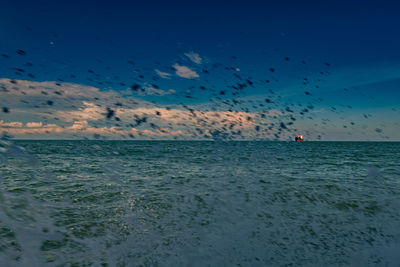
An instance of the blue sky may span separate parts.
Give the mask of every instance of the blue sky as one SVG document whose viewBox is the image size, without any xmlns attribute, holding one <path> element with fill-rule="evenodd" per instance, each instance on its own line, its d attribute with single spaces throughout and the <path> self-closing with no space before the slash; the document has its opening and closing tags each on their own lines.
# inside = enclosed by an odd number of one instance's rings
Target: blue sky
<svg viewBox="0 0 400 267">
<path fill-rule="evenodd" d="M 233 106 L 234 111 L 253 113 L 271 110 L 285 111 L 289 104 L 297 118 L 291 132 L 274 127 L 271 131 L 265 123 L 265 139 L 290 139 L 295 132 L 304 132 L 312 140 L 400 140 L 399 114 L 400 60 L 400 33 L 400 4 L 386 2 L 300 1 L 54 1 L 2 1 L 0 28 L 0 75 L 7 88 L 7 79 L 36 82 L 56 82 L 62 85 L 70 83 L 98 88 L 100 93 L 111 90 L 127 98 L 134 98 L 164 108 L 168 105 L 179 110 L 179 102 L 198 110 L 209 108 L 223 112 L 229 108 L 220 101 L 236 99 L 234 87 L 239 83 L 247 83 L 246 89 L 240 91 L 240 103 Z M 32 105 L 21 106 L 13 97 L 3 92 L 2 101 L 12 112 L 0 114 L 3 124 L 20 121 L 24 128 L 28 122 L 58 125 L 54 118 L 17 115 L 12 110 L 26 110 L 22 114 L 33 113 Z M 290 121 L 289 113 L 267 120 L 277 125 Z M 134 83 L 146 89 L 146 93 L 136 94 L 126 93 Z M 308 105 L 313 106 L 312 120 L 298 113 Z M 72 104 L 80 111 L 87 106 L 80 100 Z M 53 111 L 66 110 L 66 106 L 52 105 Z M 273 100 L 268 106 L 258 106 L 267 98 Z M 103 102 L 104 110 L 116 103 Z M 245 138 L 264 138 L 256 133 Z M 113 127 L 107 118 L 102 126 Z M 211 131 L 226 131 L 197 125 Z M 67 127 L 73 125 L 73 121 L 63 121 Z M 17 49 L 25 51 L 25 55 L 16 54 Z M 10 132 L 10 126 L 3 126 L 4 132 Z M 88 120 L 88 126 L 97 122 Z M 170 130 L 178 130 L 174 124 Z M 14 131 L 16 137 L 23 137 Z M 45 109 L 41 106 L 34 111 Z"/>
</svg>

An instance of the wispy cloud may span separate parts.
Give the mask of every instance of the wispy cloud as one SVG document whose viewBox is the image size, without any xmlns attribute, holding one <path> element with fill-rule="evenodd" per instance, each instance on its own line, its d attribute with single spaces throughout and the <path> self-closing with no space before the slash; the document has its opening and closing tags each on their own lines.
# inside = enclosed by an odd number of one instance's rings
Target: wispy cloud
<svg viewBox="0 0 400 267">
<path fill-rule="evenodd" d="M 197 64 L 202 64 L 203 60 L 198 53 L 196 53 L 192 51 L 185 53 L 184 55 L 187 57 L 193 62 Z"/>
<path fill-rule="evenodd" d="M 162 96 L 170 94 L 174 94 L 175 92 L 175 90 L 171 89 L 167 91 L 157 88 L 156 89 L 153 85 L 145 84 L 146 85 L 142 86 L 141 90 L 138 91 L 138 95 L 144 96 L 145 95 L 153 95 Z"/>
<path fill-rule="evenodd" d="M 169 79 L 171 78 L 171 74 L 166 72 L 163 72 L 157 69 L 153 70 L 162 78 L 165 79 Z"/>
<path fill-rule="evenodd" d="M 18 127 L 22 127 L 24 125 L 20 122 L 5 122 L 2 120 L 0 120 L 0 128 Z"/>
<path fill-rule="evenodd" d="M 177 64 L 174 64 L 173 67 L 174 67 L 176 71 L 176 75 L 183 78 L 190 79 L 198 78 L 199 76 L 196 72 L 190 69 L 189 67 Z"/>
</svg>

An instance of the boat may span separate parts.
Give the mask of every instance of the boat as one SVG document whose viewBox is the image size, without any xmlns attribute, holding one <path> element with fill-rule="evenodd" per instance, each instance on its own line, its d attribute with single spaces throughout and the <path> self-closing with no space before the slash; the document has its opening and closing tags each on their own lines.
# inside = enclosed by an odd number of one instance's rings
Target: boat
<svg viewBox="0 0 400 267">
<path fill-rule="evenodd" d="M 295 137 L 295 141 L 302 142 L 304 139 L 303 135 L 298 135 Z"/>
</svg>

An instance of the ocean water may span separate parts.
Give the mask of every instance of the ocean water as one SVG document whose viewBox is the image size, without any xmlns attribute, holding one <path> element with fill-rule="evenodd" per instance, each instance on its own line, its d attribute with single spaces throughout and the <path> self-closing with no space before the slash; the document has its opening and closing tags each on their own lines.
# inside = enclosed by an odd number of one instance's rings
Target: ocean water
<svg viewBox="0 0 400 267">
<path fill-rule="evenodd" d="M 236 142 L 198 141 L 12 141 L 2 140 L 0 148 L 0 266 L 264 266 L 400 266 L 400 143 L 384 142 Z"/>
</svg>

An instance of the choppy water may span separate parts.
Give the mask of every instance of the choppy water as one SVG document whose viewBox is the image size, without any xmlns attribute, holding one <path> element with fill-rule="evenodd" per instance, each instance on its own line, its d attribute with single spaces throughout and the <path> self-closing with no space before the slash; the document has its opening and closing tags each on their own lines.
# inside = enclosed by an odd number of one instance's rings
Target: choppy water
<svg viewBox="0 0 400 267">
<path fill-rule="evenodd" d="M 235 266 L 400 266 L 400 143 L 354 142 L 249 142 L 155 141 L 19 141 L 14 143 L 3 141 L 0 150 L 0 266 L 38 265 L 65 266 Z"/>
</svg>

